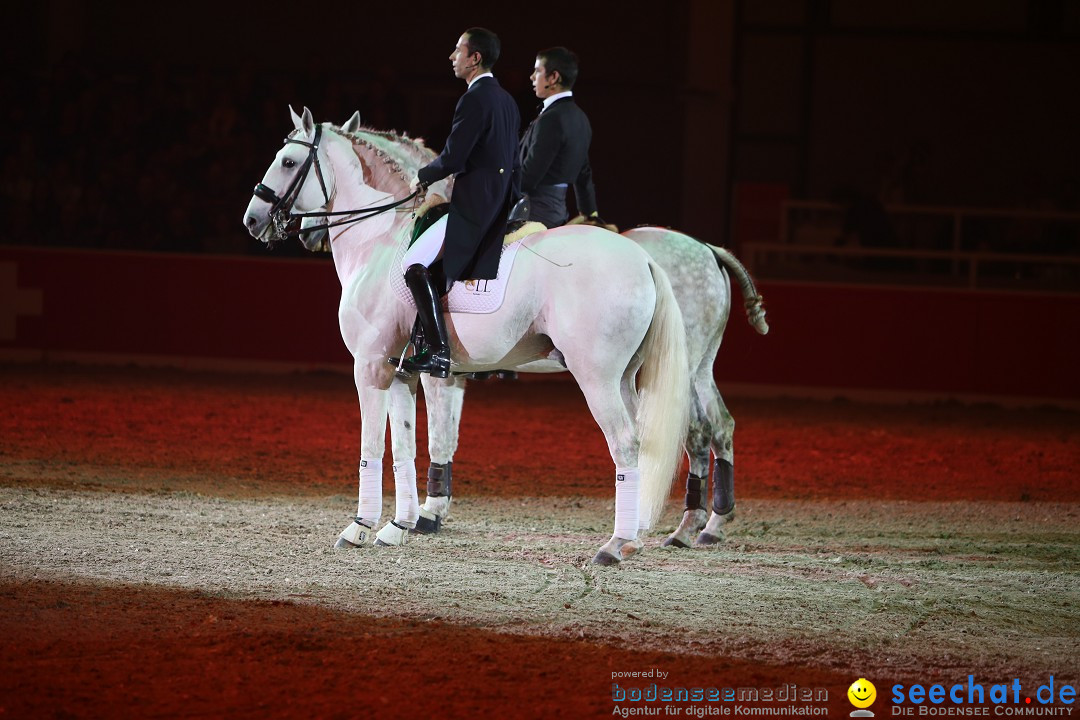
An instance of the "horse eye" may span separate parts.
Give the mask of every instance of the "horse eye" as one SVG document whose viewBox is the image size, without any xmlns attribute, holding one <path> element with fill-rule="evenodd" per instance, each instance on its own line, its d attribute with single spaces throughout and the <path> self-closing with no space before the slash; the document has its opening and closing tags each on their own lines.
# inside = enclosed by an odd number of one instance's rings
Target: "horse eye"
<svg viewBox="0 0 1080 720">
<path fill-rule="evenodd" d="M 289 158 L 283 158 L 282 163 L 283 167 L 287 168 L 291 168 L 295 167 L 296 163 L 293 159 Z"/>
</svg>

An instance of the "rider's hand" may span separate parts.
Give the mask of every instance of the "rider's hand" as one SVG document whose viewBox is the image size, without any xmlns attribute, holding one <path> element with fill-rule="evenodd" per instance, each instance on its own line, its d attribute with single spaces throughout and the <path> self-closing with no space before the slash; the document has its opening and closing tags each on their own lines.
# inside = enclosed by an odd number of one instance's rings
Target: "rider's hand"
<svg viewBox="0 0 1080 720">
<path fill-rule="evenodd" d="M 426 188 L 426 184 L 421 182 L 418 176 L 414 176 L 414 177 L 410 184 L 410 193 L 414 194 L 419 192 Z"/>
</svg>

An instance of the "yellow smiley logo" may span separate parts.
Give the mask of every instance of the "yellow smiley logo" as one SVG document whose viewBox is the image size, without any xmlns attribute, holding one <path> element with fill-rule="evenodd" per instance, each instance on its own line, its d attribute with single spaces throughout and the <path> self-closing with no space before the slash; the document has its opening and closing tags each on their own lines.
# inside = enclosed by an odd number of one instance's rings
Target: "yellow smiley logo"
<svg viewBox="0 0 1080 720">
<path fill-rule="evenodd" d="M 857 708 L 866 708 L 872 705 L 876 698 L 876 688 L 872 683 L 864 678 L 859 678 L 848 689 L 848 697 L 851 704 Z"/>
</svg>

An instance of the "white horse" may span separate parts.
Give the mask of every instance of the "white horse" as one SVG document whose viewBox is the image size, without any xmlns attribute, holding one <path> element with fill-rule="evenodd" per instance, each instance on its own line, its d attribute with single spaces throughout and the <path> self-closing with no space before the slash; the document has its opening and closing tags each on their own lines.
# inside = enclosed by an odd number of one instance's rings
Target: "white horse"
<svg viewBox="0 0 1080 720">
<path fill-rule="evenodd" d="M 741 289 L 748 321 L 761 335 L 769 332 L 761 299 L 747 270 L 732 253 L 671 229 L 645 226 L 627 230 L 623 235 L 639 244 L 668 274 L 686 326 L 688 363 L 692 381 L 692 403 L 685 447 L 689 462 L 683 517 L 677 529 L 665 539 L 663 545 L 679 547 L 713 545 L 724 540 L 723 526 L 733 518 L 735 510 L 733 433 L 735 424 L 714 381 L 713 368 L 729 315 L 732 297 L 729 276 L 734 276 Z M 449 512 L 452 496 L 452 460 L 458 446 L 459 424 L 462 414 L 466 377 L 457 374 L 442 380 L 424 374 L 429 446 L 428 492 L 415 530 L 426 533 L 437 533 Z M 418 144 L 416 160 L 422 165 L 434 158 L 434 152 Z M 711 498 L 708 492 L 710 450 L 713 458 Z M 325 235 L 325 230 L 310 236 L 312 241 Z M 311 229 L 317 222 L 309 218 L 304 224 Z"/>
<path fill-rule="evenodd" d="M 638 533 L 660 515 L 679 462 L 689 409 L 689 378 L 682 318 L 666 274 L 641 248 L 625 238 L 597 227 L 577 226 L 536 233 L 523 240 L 502 306 L 491 314 L 447 314 L 455 373 L 503 368 L 543 372 L 570 370 L 605 436 L 616 471 L 615 527 L 612 537 L 593 557 L 595 564 L 614 565 L 642 548 Z M 294 129 L 266 172 L 245 212 L 244 224 L 253 236 L 267 242 L 275 238 L 289 212 L 368 212 L 366 221 L 330 228 L 331 248 L 342 289 L 338 320 L 344 342 L 352 354 L 362 422 L 358 512 L 339 537 L 338 547 L 402 544 L 419 517 L 415 465 L 415 380 L 401 382 L 385 358 L 399 355 L 408 341 L 415 312 L 395 296 L 390 282 L 401 272 L 397 258 L 411 231 L 411 217 L 397 213 L 370 214 L 373 207 L 388 207 L 408 193 L 407 179 L 423 159 L 422 145 L 408 138 L 362 129 L 357 114 L 341 130 L 328 124 L 316 125 L 306 107 L 302 116 L 292 112 Z M 393 406 L 393 418 L 410 432 L 392 433 L 396 500 L 395 518 L 371 537 L 381 515 L 381 481 L 387 416 Z"/>
<path fill-rule="evenodd" d="M 689 468 L 683 516 L 677 529 L 664 540 L 663 545 L 676 547 L 711 546 L 723 540 L 723 525 L 733 517 L 735 506 L 733 478 L 733 446 L 734 420 L 724 403 L 714 378 L 713 368 L 728 320 L 731 303 L 730 273 L 737 280 L 743 296 L 748 321 L 761 335 L 768 332 L 762 301 L 746 268 L 728 250 L 708 245 L 682 233 L 659 227 L 638 227 L 622 233 L 645 250 L 668 274 L 684 320 L 687 338 L 688 369 L 692 379 L 692 403 L 685 445 Z M 430 462 L 428 492 L 417 527 L 420 532 L 437 533 L 450 509 L 452 462 L 458 443 L 458 430 L 464 397 L 465 379 L 453 376 L 443 379 L 423 377 L 427 412 Z M 711 499 L 708 494 L 710 449 L 714 458 Z"/>
</svg>

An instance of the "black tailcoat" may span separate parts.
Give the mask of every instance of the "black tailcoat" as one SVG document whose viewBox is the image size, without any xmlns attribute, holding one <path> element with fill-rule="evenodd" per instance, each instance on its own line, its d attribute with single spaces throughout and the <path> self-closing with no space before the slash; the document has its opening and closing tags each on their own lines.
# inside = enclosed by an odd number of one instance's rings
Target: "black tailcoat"
<svg viewBox="0 0 1080 720">
<path fill-rule="evenodd" d="M 520 195 L 520 166 L 517 141 L 520 117 L 516 103 L 493 77 L 484 77 L 475 81 L 458 101 L 451 131 L 443 151 L 433 162 L 418 171 L 420 182 L 430 184 L 453 174 L 455 178 L 443 254 L 443 265 L 449 279 L 492 279 L 496 277 L 509 208 L 513 199 Z"/>
<path fill-rule="evenodd" d="M 578 209 L 585 216 L 598 210 L 588 154 L 592 135 L 591 126 L 587 117 L 574 100 L 572 95 L 555 101 L 532 122 L 521 141 L 520 152 L 522 167 L 521 190 L 527 195 L 542 187 L 564 184 L 573 185 Z"/>
</svg>

